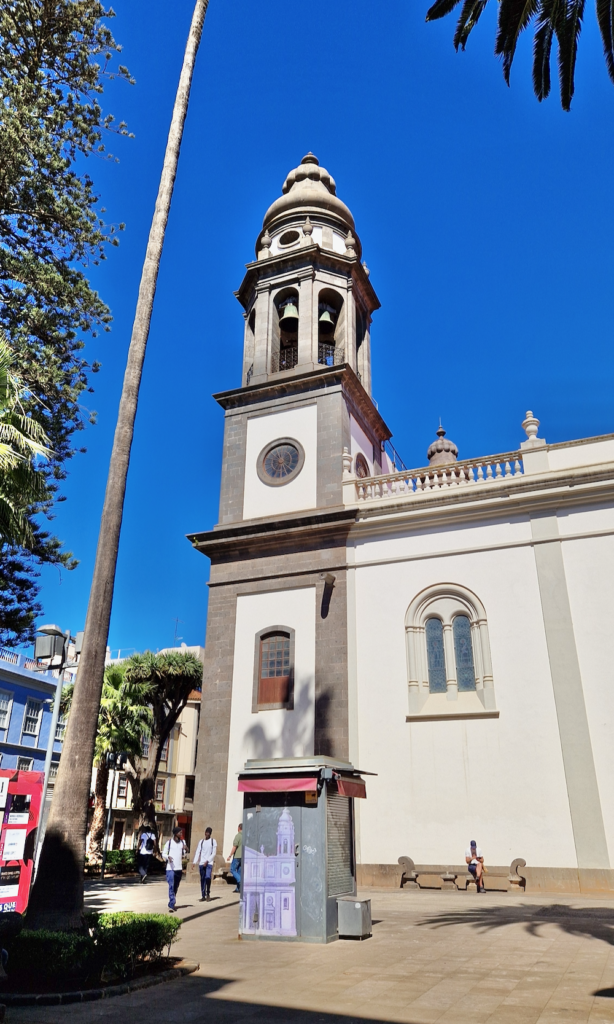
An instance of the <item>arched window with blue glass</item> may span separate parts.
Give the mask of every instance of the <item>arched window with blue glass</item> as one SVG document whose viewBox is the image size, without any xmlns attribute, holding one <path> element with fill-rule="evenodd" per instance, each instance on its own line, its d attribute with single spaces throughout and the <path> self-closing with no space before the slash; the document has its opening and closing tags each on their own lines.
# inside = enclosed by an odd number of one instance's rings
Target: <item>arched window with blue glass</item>
<svg viewBox="0 0 614 1024">
<path fill-rule="evenodd" d="M 416 720 L 421 717 L 478 716 L 482 714 L 497 716 L 486 610 L 477 595 L 460 584 L 442 583 L 427 588 L 416 595 L 409 606 L 405 618 L 410 714 L 408 720 Z"/>
<path fill-rule="evenodd" d="M 453 635 L 458 693 L 476 690 L 476 682 L 471 633 L 471 625 L 469 617 L 465 614 L 455 615 L 453 622 Z"/>
<path fill-rule="evenodd" d="M 436 617 L 427 618 L 425 630 L 427 653 L 429 688 L 430 693 L 446 693 L 447 689 L 445 657 L 442 620 Z"/>
</svg>

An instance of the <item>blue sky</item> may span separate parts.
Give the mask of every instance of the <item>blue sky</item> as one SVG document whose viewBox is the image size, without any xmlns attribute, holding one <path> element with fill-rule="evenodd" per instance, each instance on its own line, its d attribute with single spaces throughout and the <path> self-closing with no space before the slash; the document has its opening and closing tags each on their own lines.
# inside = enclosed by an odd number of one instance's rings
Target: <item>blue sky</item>
<svg viewBox="0 0 614 1024">
<path fill-rule="evenodd" d="M 240 384 L 243 319 L 233 291 L 239 286 L 268 205 L 279 195 L 284 176 L 311 148 L 337 181 L 338 193 L 352 211 L 382 309 L 375 314 L 372 337 L 374 397 L 407 466 L 422 466 L 440 417 L 463 457 L 515 449 L 524 436 L 519 426 L 528 407 L 542 420 L 541 435 L 551 442 L 614 431 L 612 334 L 614 89 L 608 82 L 593 10 L 588 11 L 579 50 L 576 93 L 570 115 L 561 111 L 556 92 L 540 106 L 530 91 L 530 37 L 520 46 L 509 90 L 493 52 L 495 0 L 462 55 L 453 51 L 453 20 L 426 25 L 422 0 L 311 0 L 310 4 L 211 0 L 198 61 L 156 299 L 132 453 L 110 636 L 112 650 L 156 649 L 173 644 L 175 632 L 190 645 L 205 641 L 208 562 L 184 540 L 187 532 L 212 528 L 217 518 L 223 414 L 210 395 Z M 193 2 L 156 0 L 116 0 L 113 30 L 137 84 L 114 83 L 105 95 L 104 108 L 127 121 L 136 138 L 110 141 L 120 163 L 89 162 L 110 220 L 127 223 L 120 245 L 91 279 L 114 313 L 113 333 L 88 342 L 87 354 L 103 363 L 90 399 L 99 423 L 86 431 L 87 455 L 75 456 L 53 528 L 81 561 L 75 572 L 43 571 L 44 618 L 76 632 L 84 623 L 110 451 L 143 257 Z"/>
</svg>

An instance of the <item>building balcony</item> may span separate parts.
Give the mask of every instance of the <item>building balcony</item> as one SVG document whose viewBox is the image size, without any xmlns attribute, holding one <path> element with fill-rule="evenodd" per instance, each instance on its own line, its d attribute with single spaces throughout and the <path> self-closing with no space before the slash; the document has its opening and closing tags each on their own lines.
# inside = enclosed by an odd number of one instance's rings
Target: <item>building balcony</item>
<svg viewBox="0 0 614 1024">
<path fill-rule="evenodd" d="M 434 465 L 362 478 L 351 475 L 352 459 L 348 451 L 344 450 L 344 505 L 372 511 L 374 515 L 387 509 L 399 512 L 411 507 L 416 509 L 444 505 L 456 505 L 483 499 L 496 502 L 497 498 L 519 498 L 531 491 L 558 488 L 569 492 L 571 488 L 603 490 L 614 478 L 614 434 L 548 445 L 544 442 L 524 445 L 516 451 L 453 462 L 446 465 Z"/>
</svg>

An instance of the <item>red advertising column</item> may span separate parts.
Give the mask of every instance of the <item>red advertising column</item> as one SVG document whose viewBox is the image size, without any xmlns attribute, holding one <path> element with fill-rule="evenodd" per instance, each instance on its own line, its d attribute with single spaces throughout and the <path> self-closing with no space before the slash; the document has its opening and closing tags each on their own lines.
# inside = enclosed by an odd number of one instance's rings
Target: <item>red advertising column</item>
<svg viewBox="0 0 614 1024">
<path fill-rule="evenodd" d="M 36 848 L 36 836 L 40 817 L 44 772 L 0 770 L 0 812 L 2 816 L 2 825 L 0 835 L 0 912 L 16 911 L 23 914 L 27 906 Z"/>
</svg>

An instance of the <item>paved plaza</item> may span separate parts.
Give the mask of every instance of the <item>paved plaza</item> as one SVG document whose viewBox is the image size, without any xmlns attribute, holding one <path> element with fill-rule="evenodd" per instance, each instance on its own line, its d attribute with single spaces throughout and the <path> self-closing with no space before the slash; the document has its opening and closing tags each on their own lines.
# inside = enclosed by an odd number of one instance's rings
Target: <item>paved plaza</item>
<svg viewBox="0 0 614 1024">
<path fill-rule="evenodd" d="M 11 1024 L 76 1024 L 87 1021 L 138 1021 L 148 1024 L 200 1021 L 210 1024 L 367 1024 L 374 1021 L 408 1024 L 524 1024 L 564 1022 L 614 1022 L 614 902 L 573 897 L 519 896 L 508 895 L 365 890 L 360 894 L 372 898 L 373 937 L 363 942 L 339 941 L 326 946 L 287 942 L 241 941 L 237 938 L 238 898 L 227 886 L 214 886 L 212 903 L 199 903 L 197 886 L 183 882 L 178 895 L 178 909 L 184 923 L 174 952 L 200 962 L 200 970 L 191 976 L 136 993 L 94 1003 L 62 1007 L 8 1009 L 6 1019 Z M 89 885 L 87 900 L 90 908 L 165 911 L 167 887 L 162 879 L 142 886 L 132 879 Z"/>
</svg>

